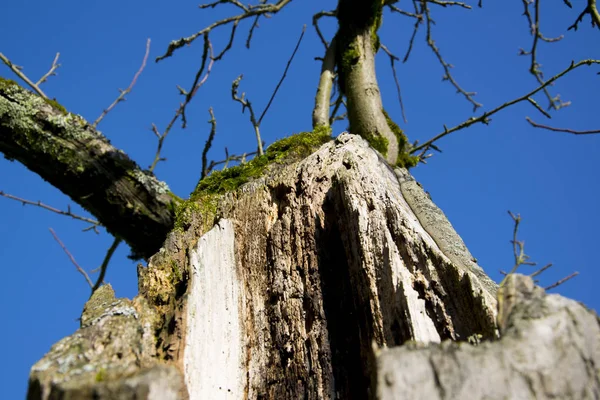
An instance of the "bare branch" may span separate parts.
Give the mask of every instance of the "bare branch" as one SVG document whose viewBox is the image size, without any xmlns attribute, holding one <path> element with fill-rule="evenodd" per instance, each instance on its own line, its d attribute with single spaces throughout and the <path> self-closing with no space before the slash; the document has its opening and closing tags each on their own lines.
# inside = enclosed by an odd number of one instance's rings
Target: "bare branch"
<svg viewBox="0 0 600 400">
<path fill-rule="evenodd" d="M 123 239 L 115 238 L 112 244 L 109 249 L 108 249 L 102 264 L 100 268 L 100 273 L 95 283 L 92 288 L 92 294 L 102 285 L 109 263 L 114 253 Z"/>
<path fill-rule="evenodd" d="M 263 151 L 262 142 L 260 134 L 259 123 L 256 119 L 252 106 L 250 101 L 245 98 L 245 93 L 242 93 L 241 98 L 238 94 L 239 85 L 244 75 L 241 75 L 232 82 L 232 99 L 242 104 L 242 113 L 244 113 L 245 109 L 248 108 L 250 113 L 250 120 L 254 128 L 257 141 L 258 145 L 258 155 L 264 155 Z"/>
<path fill-rule="evenodd" d="M 202 153 L 202 164 L 201 179 L 203 179 L 207 176 L 209 171 L 207 167 L 207 155 L 212 145 L 212 142 L 216 133 L 216 119 L 214 115 L 212 107 L 209 107 L 209 113 L 212 118 L 208 121 L 211 125 L 211 130 Z"/>
<path fill-rule="evenodd" d="M 212 70 L 212 67 L 215 61 L 212 44 L 207 35 L 205 37 L 204 48 L 200 67 L 196 74 L 191 90 L 187 91 L 179 87 L 180 93 L 185 96 L 185 100 L 179 106 L 174 115 L 162 134 L 158 130 L 155 124 L 152 124 L 152 130 L 158 138 L 157 149 L 154 159 L 149 169 L 153 171 L 158 163 L 165 160 L 161 156 L 162 147 L 165 140 L 173 126 L 180 116 L 182 116 L 182 128 L 186 128 L 186 122 L 184 118 L 186 107 L 193 98 L 199 89 L 207 80 Z M 200 78 L 201 75 L 206 65 L 206 61 L 210 58 L 204 77 Z"/>
<path fill-rule="evenodd" d="M 36 201 L 38 202 L 28 200 L 11 195 L 0 190 L 0 196 L 1 196 L 20 202 L 24 205 L 31 205 L 39 207 L 58 214 L 66 216 L 85 222 L 89 223 L 95 226 L 102 226 L 99 222 L 93 219 L 85 217 L 80 216 L 72 213 L 69 205 L 66 211 L 60 210 L 45 204 L 40 201 Z"/>
<path fill-rule="evenodd" d="M 151 41 L 148 37 L 147 41 L 145 54 L 143 58 L 141 66 L 135 74 L 129 86 L 124 90 L 119 89 L 120 94 L 115 100 L 107 109 L 103 110 L 102 114 L 93 122 L 92 127 L 96 128 L 97 126 L 102 120 L 116 105 L 122 101 L 125 101 L 125 96 L 130 93 L 136 83 L 138 78 L 144 69 L 149 55 Z"/>
<path fill-rule="evenodd" d="M 219 4 L 226 3 L 235 4 L 243 10 L 243 13 L 235 16 L 225 18 L 214 23 L 190 36 L 185 38 L 181 38 L 170 43 L 167 50 L 164 55 L 160 56 L 156 59 L 157 62 L 163 59 L 170 57 L 175 51 L 184 46 L 191 44 L 194 40 L 203 35 L 207 34 L 212 30 L 220 26 L 260 15 L 275 14 L 292 1 L 290 0 L 280 0 L 275 4 L 270 3 L 268 4 L 263 3 L 256 5 L 243 6 L 241 3 L 228 0 L 218 0 L 213 3 L 201 5 L 200 8 L 213 8 Z"/>
<path fill-rule="evenodd" d="M 335 78 L 335 66 L 336 38 L 334 37 L 330 45 L 326 49 L 325 55 L 322 62 L 320 77 L 315 98 L 315 102 L 312 115 L 312 123 L 313 129 L 318 127 L 331 125 L 330 108 L 330 99 Z M 335 108 L 334 115 L 337 110 L 337 108 Z"/>
<path fill-rule="evenodd" d="M 257 122 L 260 125 L 263 119 L 271 105 L 278 91 L 286 76 L 290 66 L 298 50 L 304 35 L 306 29 L 306 25 L 304 25 L 300 36 L 295 47 L 291 56 L 287 63 L 282 76 L 275 89 L 264 110 L 259 118 Z"/>
<path fill-rule="evenodd" d="M 58 237 L 52 228 L 49 228 L 50 231 L 54 238 L 61 247 L 65 253 L 66 253 L 70 260 L 76 268 L 78 272 L 82 274 L 90 287 L 91 289 L 93 286 L 93 284 L 89 276 L 83 268 L 81 268 L 74 258 L 73 256 Z"/>
<path fill-rule="evenodd" d="M 553 284 L 548 286 L 543 289 L 546 290 L 546 291 L 554 288 L 562 284 L 580 274 L 578 273 L 580 272 L 573 272 L 573 273 L 561 279 Z"/>
<path fill-rule="evenodd" d="M 568 31 L 572 29 L 576 31 L 578 28 L 578 23 L 581 22 L 586 14 L 590 14 L 592 25 L 600 29 L 600 14 L 597 8 L 596 0 L 587 0 L 587 4 L 586 8 L 582 11 L 576 20 L 568 29 Z M 564 1 L 568 6 L 572 8 L 571 3 L 566 0 Z"/>
<path fill-rule="evenodd" d="M 448 81 L 456 88 L 457 92 L 463 95 L 467 101 L 473 104 L 473 110 L 475 111 L 483 105 L 475 101 L 473 97 L 477 93 L 473 92 L 468 92 L 463 89 L 453 77 L 450 72 L 450 70 L 453 66 L 445 61 L 442 56 L 439 49 L 433 40 L 431 34 L 431 26 L 434 22 L 431 18 L 428 6 L 426 1 L 421 0 L 421 10 L 425 17 L 427 30 L 426 37 L 427 43 L 437 57 L 445 72 L 443 79 Z"/>
<path fill-rule="evenodd" d="M 394 79 L 396 85 L 399 102 L 404 122 L 407 123 L 407 119 L 405 113 L 405 111 L 401 94 L 401 90 L 395 66 L 395 62 L 400 59 L 392 53 L 384 44 L 381 44 L 381 47 L 388 56 L 389 56 Z"/>
<path fill-rule="evenodd" d="M 327 49 L 329 45 L 327 41 L 325 39 L 319 27 L 318 22 L 320 18 L 325 17 L 334 17 L 336 16 L 336 12 L 337 11 L 334 10 L 330 11 L 321 11 L 313 15 L 312 23 L 321 41 L 325 47 Z"/>
<path fill-rule="evenodd" d="M 21 71 L 22 67 L 20 67 L 12 63 L 7 57 L 0 53 L 0 59 L 18 76 L 24 81 L 44 99 L 48 99 L 44 92 L 34 83 Z"/>
<path fill-rule="evenodd" d="M 60 53 L 57 52 L 54 60 L 49 71 L 44 75 L 36 82 L 36 86 L 38 86 L 45 82 L 50 76 L 56 76 L 55 70 L 62 65 L 57 63 L 59 58 Z"/>
<path fill-rule="evenodd" d="M 533 127 L 546 129 L 551 131 L 560 132 L 570 133 L 575 135 L 598 134 L 600 133 L 600 130 L 592 130 L 580 131 L 571 129 L 563 128 L 557 128 L 540 124 L 536 123 L 533 121 L 528 117 L 526 117 L 526 119 Z"/>
<path fill-rule="evenodd" d="M 478 117 L 472 117 L 456 126 L 450 129 L 444 127 L 444 131 L 426 142 L 412 149 L 410 153 L 414 153 L 425 148 L 425 152 L 431 145 L 431 144 L 449 134 L 465 128 L 477 123 L 481 123 L 488 124 L 490 121 L 489 117 L 498 112 L 506 108 L 522 101 L 526 100 L 549 85 L 550 85 L 563 76 L 573 70 L 584 65 L 590 66 L 594 64 L 600 64 L 600 60 L 595 60 L 590 59 L 586 60 L 583 60 L 576 63 L 572 61 L 569 67 L 551 78 L 535 89 L 520 97 L 505 103 L 485 113 Z"/>
</svg>

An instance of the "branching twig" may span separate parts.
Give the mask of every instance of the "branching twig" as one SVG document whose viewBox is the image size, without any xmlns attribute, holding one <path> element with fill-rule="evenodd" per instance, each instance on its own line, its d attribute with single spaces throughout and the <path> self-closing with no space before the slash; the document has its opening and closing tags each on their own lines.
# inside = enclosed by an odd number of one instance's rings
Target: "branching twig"
<svg viewBox="0 0 600 400">
<path fill-rule="evenodd" d="M 94 286 L 89 276 L 85 270 L 79 266 L 79 265 L 76 261 L 73 256 L 68 250 L 66 247 L 58 237 L 52 228 L 49 228 L 50 231 L 54 238 L 61 247 L 65 253 L 66 253 L 70 260 L 76 268 L 78 272 L 82 274 L 90 287 L 91 289 Z"/>
<path fill-rule="evenodd" d="M 600 14 L 597 8 L 596 0 L 587 0 L 587 5 L 584 9 L 580 14 L 576 20 L 568 29 L 568 31 L 572 29 L 576 31 L 578 28 L 578 23 L 581 22 L 586 14 L 590 14 L 592 25 L 600 29 Z M 572 8 L 571 3 L 567 0 L 565 0 L 565 4 L 571 8 Z"/>
<path fill-rule="evenodd" d="M 68 216 L 74 219 L 89 223 L 95 226 L 102 226 L 99 222 L 93 219 L 76 215 L 71 212 L 70 206 L 67 207 L 67 211 L 60 210 L 45 204 L 40 201 L 36 201 L 38 202 L 28 200 L 11 195 L 0 190 L 0 196 L 1 196 L 20 202 L 24 205 L 31 205 L 39 207 L 58 214 Z"/>
<path fill-rule="evenodd" d="M 157 163 L 165 160 L 161 156 L 162 147 L 164 142 L 170 131 L 179 117 L 182 116 L 183 124 L 182 128 L 186 128 L 184 117 L 185 113 L 185 109 L 197 92 L 200 87 L 206 82 L 212 70 L 215 59 L 213 56 L 213 48 L 207 34 L 205 37 L 205 44 L 201 62 L 201 66 L 196 75 L 190 90 L 186 91 L 179 86 L 180 94 L 185 95 L 185 100 L 179 106 L 174 115 L 162 134 L 158 130 L 155 124 L 152 124 L 152 130 L 158 138 L 157 150 L 153 161 L 149 169 L 150 171 L 154 171 Z M 200 78 L 208 59 L 210 59 L 204 77 Z"/>
<path fill-rule="evenodd" d="M 207 160 L 207 156 L 208 152 L 212 145 L 212 142 L 216 133 L 216 125 L 217 121 L 214 115 L 212 107 L 209 107 L 209 113 L 212 118 L 208 121 L 211 125 L 211 130 L 208 138 L 205 145 L 202 155 L 202 166 L 201 179 L 203 179 L 208 175 Z"/>
<path fill-rule="evenodd" d="M 292 54 L 287 63 L 282 76 L 279 81 L 273 93 L 261 115 L 258 120 L 259 126 L 271 105 L 278 91 L 286 76 L 290 66 L 298 50 L 304 35 L 306 29 L 306 25 L 303 25 L 302 31 L 300 36 L 294 49 Z"/>
<path fill-rule="evenodd" d="M 190 44 L 199 37 L 209 33 L 212 30 L 220 26 L 230 23 L 261 15 L 275 14 L 292 1 L 290 0 L 279 0 L 276 4 L 268 3 L 270 4 L 261 3 L 257 5 L 251 5 L 245 6 L 235 0 L 219 0 L 212 3 L 200 5 L 200 8 L 213 8 L 220 4 L 227 3 L 233 4 L 244 11 L 241 14 L 225 18 L 216 22 L 188 37 L 179 39 L 171 42 L 165 54 L 156 59 L 157 62 L 163 59 L 170 57 L 175 51 L 184 46 Z"/>
<path fill-rule="evenodd" d="M 543 82 L 543 74 L 541 70 L 541 66 L 537 60 L 537 52 L 539 39 L 546 42 L 556 42 L 561 40 L 563 36 L 556 38 L 545 38 L 540 31 L 540 1 L 535 1 L 534 14 L 532 18 L 529 7 L 532 1 L 533 0 L 522 0 L 524 8 L 523 14 L 526 18 L 530 28 L 530 32 L 533 37 L 531 50 L 528 52 L 520 48 L 520 55 L 530 55 L 530 64 L 529 71 L 541 85 Z M 560 96 L 552 97 L 548 88 L 544 88 L 544 92 L 549 102 L 549 108 L 556 110 L 569 105 L 569 102 L 561 102 Z"/>
<path fill-rule="evenodd" d="M 325 39 L 322 33 L 318 24 L 319 19 L 323 17 L 335 17 L 336 15 L 336 10 L 331 10 L 333 11 L 321 11 L 313 15 L 312 22 L 313 26 L 314 26 L 318 36 L 325 47 L 327 49 L 329 45 L 329 44 Z"/>
<path fill-rule="evenodd" d="M 45 99 L 48 99 L 44 92 L 34 83 L 21 71 L 22 67 L 20 67 L 12 63 L 7 57 L 0 53 L 0 59 L 17 75 L 42 97 Z"/>
<path fill-rule="evenodd" d="M 600 130 L 593 130 L 579 131 L 571 129 L 563 128 L 557 128 L 545 125 L 539 124 L 533 121 L 528 117 L 526 117 L 526 119 L 533 127 L 546 129 L 552 131 L 569 133 L 577 135 L 595 134 L 599 134 Z"/>
<path fill-rule="evenodd" d="M 514 221 L 513 236 L 511 243 L 513 247 L 514 261 L 514 265 L 509 273 L 502 271 L 502 274 L 505 276 L 499 286 L 503 285 L 508 275 L 516 273 L 519 267 L 523 265 L 535 266 L 537 263 L 528 261 L 530 257 L 524 253 L 524 242 L 517 239 L 519 225 L 521 221 L 521 216 L 518 214 L 516 215 L 510 211 L 508 211 L 509 214 Z M 543 289 L 548 290 L 556 287 L 579 274 L 575 272 L 570 275 Z M 550 263 L 529 275 L 533 278 L 536 277 L 553 265 Z"/>
<path fill-rule="evenodd" d="M 258 145 L 258 154 L 263 156 L 263 151 L 262 142 L 260 134 L 260 123 L 256 119 L 255 114 L 250 101 L 245 98 L 245 93 L 242 93 L 241 98 L 238 94 L 238 90 L 240 82 L 244 75 L 241 75 L 233 81 L 232 86 L 232 99 L 242 104 L 242 112 L 243 114 L 246 108 L 250 111 L 250 120 L 254 128 L 257 141 Z"/>
<path fill-rule="evenodd" d="M 475 92 L 467 92 L 461 87 L 451 74 L 450 70 L 453 66 L 444 60 L 439 49 L 433 40 L 431 34 L 431 26 L 434 22 L 431 18 L 428 6 L 426 1 L 421 0 L 421 11 L 425 16 L 427 30 L 426 33 L 426 39 L 427 43 L 437 57 L 445 72 L 443 79 L 448 81 L 456 88 L 457 92 L 463 95 L 469 103 L 470 102 L 473 106 L 473 110 L 476 111 L 482 104 L 474 100 Z"/>
<path fill-rule="evenodd" d="M 505 103 L 485 113 L 478 117 L 472 117 L 456 126 L 450 129 L 444 126 L 444 131 L 421 145 L 415 147 L 410 151 L 413 153 L 425 149 L 423 152 L 427 151 L 431 145 L 433 143 L 447 135 L 470 126 L 476 123 L 481 123 L 488 124 L 490 121 L 489 117 L 498 112 L 508 107 L 520 102 L 528 99 L 532 96 L 571 71 L 583 65 L 587 65 L 600 64 L 600 60 L 595 60 L 590 59 L 577 62 L 571 62 L 570 66 L 561 72 L 551 78 L 535 89 L 520 97 Z"/>
<path fill-rule="evenodd" d="M 122 240 L 119 238 L 115 238 L 112 244 L 109 249 L 108 249 L 102 264 L 100 268 L 100 273 L 95 283 L 92 288 L 92 294 L 102 285 L 110 260 L 112 256 L 118 247 Z"/>
<path fill-rule="evenodd" d="M 120 94 L 107 109 L 103 110 L 102 114 L 93 122 L 92 127 L 96 128 L 97 126 L 106 115 L 119 103 L 126 100 L 125 97 L 128 93 L 130 93 L 138 78 L 144 69 L 149 55 L 151 41 L 148 37 L 147 41 L 145 54 L 140 67 L 134 76 L 129 86 L 125 90 L 119 89 Z"/>
<path fill-rule="evenodd" d="M 35 85 L 38 86 L 45 82 L 50 76 L 56 76 L 55 70 L 62 65 L 57 63 L 59 58 L 60 53 L 57 52 L 54 60 L 49 71 L 38 80 Z"/>
<path fill-rule="evenodd" d="M 407 120 L 403 103 L 400 86 L 396 71 L 395 62 L 400 59 L 395 55 L 383 44 L 381 44 L 381 47 L 388 56 L 390 57 L 391 67 L 397 90 L 398 98 L 400 106 L 403 119 L 406 124 Z"/>
</svg>

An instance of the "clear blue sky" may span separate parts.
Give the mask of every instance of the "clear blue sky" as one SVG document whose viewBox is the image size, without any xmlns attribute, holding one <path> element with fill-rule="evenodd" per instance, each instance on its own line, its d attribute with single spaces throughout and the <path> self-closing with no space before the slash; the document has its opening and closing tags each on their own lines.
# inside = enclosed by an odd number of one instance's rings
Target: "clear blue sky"
<svg viewBox="0 0 600 400">
<path fill-rule="evenodd" d="M 511 240 L 512 223 L 506 211 L 520 212 L 524 219 L 520 233 L 532 260 L 556 265 L 541 278 L 546 285 L 576 270 L 582 275 L 557 290 L 598 310 L 600 298 L 594 291 L 600 278 L 596 249 L 600 216 L 597 205 L 600 192 L 600 135 L 580 137 L 531 128 L 525 120 L 526 115 L 539 122 L 577 129 L 600 129 L 598 97 L 600 82 L 597 66 L 575 70 L 551 89 L 573 104 L 547 120 L 528 104 L 517 105 L 495 116 L 489 126 L 476 126 L 449 136 L 437 144 L 444 150 L 413 171 L 448 217 L 482 266 L 496 280 L 500 279 L 499 269 L 509 269 L 512 264 Z M 129 83 L 141 62 L 147 37 L 152 39 L 151 60 L 165 51 L 169 41 L 196 32 L 214 20 L 236 11 L 231 7 L 214 10 L 198 10 L 196 2 L 169 2 L 150 0 L 142 4 L 112 0 L 101 2 L 47 2 L 33 0 L 7 2 L 0 28 L 0 50 L 35 81 L 48 70 L 56 52 L 61 52 L 59 74 L 41 87 L 69 110 L 93 121 Z M 269 144 L 275 139 L 311 129 L 311 112 L 320 65 L 313 59 L 324 52 L 310 23 L 313 12 L 336 7 L 332 0 L 313 6 L 314 2 L 296 1 L 270 20 L 262 19 L 249 51 L 244 46 L 248 23 L 240 26 L 234 49 L 214 67 L 211 77 L 188 108 L 189 129 L 174 128 L 162 154 L 169 159 L 155 170 L 179 196 L 187 197 L 200 176 L 202 150 L 210 128 L 208 108 L 213 106 L 219 129 L 209 158 L 222 159 L 224 146 L 236 154 L 256 148 L 248 116 L 230 99 L 230 82 L 243 72 L 241 89 L 261 112 L 287 63 L 303 24 L 308 24 L 306 36 L 277 99 L 262 124 L 263 139 Z M 98 267 L 112 239 L 105 233 L 82 232 L 85 224 L 0 197 L 0 252 L 5 282 L 0 298 L 6 309 L 0 336 L 8 362 L 1 376 L 4 399 L 24 397 L 30 366 L 47 352 L 52 344 L 79 328 L 77 320 L 90 289 L 47 230 L 53 228 L 78 261 L 87 270 Z M 477 98 L 488 110 L 536 87 L 536 81 L 527 73 L 528 58 L 516 56 L 519 48 L 530 48 L 531 42 L 520 2 L 484 1 L 484 8 L 469 10 L 431 6 L 435 20 L 434 39 L 448 62 L 454 64 L 453 75 L 466 90 L 478 92 Z M 199 41 L 157 64 L 150 61 L 133 91 L 98 127 L 113 143 L 146 168 L 155 154 L 156 140 L 150 129 L 152 122 L 162 131 L 178 106 L 177 84 L 187 89 L 199 64 L 203 44 Z M 387 110 L 413 140 L 425 140 L 473 115 L 471 106 L 446 82 L 441 82 L 443 71 L 424 41 L 424 29 L 418 35 L 411 58 L 398 69 L 408 121 L 403 124 L 386 55 L 378 55 L 379 80 Z M 548 78 L 567 67 L 571 60 L 600 57 L 598 43 L 600 32 L 585 19 L 577 32 L 565 30 L 579 14 L 556 1 L 542 10 L 542 30 L 547 37 L 567 34 L 561 43 L 541 44 L 539 57 Z M 0 159 L 0 191 L 62 208 L 84 213 L 68 198 L 17 163 Z M 135 263 L 125 258 L 129 250 L 123 245 L 112 260 L 106 279 L 122 298 L 137 294 Z M 398 15 L 386 15 L 381 33 L 382 42 L 401 57 L 405 53 L 413 21 Z M 211 35 L 217 50 L 228 40 L 228 27 Z M 0 76 L 13 79 L 12 71 L 0 64 Z M 340 134 L 348 123 L 336 123 L 333 133 Z M 331 20 L 325 30 L 330 38 L 336 24 Z M 544 97 L 536 97 L 545 106 Z"/>
</svg>

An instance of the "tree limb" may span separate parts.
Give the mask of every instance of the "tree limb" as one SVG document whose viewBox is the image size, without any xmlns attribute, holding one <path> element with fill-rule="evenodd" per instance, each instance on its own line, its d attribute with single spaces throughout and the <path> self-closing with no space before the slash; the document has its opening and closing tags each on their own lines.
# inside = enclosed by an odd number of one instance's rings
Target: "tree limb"
<svg viewBox="0 0 600 400">
<path fill-rule="evenodd" d="M 173 213 L 174 201 L 166 184 L 157 180 L 153 174 L 143 170 L 123 152 L 114 147 L 82 117 L 69 113 L 57 104 L 35 95 L 11 81 L 0 79 L 0 150 L 7 159 L 18 161 L 67 195 L 95 216 L 102 225 L 112 234 L 123 239 L 132 247 L 131 258 L 147 258 L 157 252 L 173 225 L 174 217 Z"/>
</svg>

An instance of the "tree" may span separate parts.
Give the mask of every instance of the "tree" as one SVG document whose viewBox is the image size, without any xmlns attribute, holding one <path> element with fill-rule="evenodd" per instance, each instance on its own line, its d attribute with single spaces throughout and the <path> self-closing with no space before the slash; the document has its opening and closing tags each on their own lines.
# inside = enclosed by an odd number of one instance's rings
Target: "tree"
<svg viewBox="0 0 600 400">
<path fill-rule="evenodd" d="M 363 26 L 360 26 L 360 29 L 364 29 L 360 37 L 362 37 L 362 42 L 366 43 L 367 39 L 370 41 L 372 40 L 372 36 L 370 31 L 367 38 L 367 35 Z M 352 101 L 356 102 L 354 104 L 360 100 L 363 100 L 360 97 L 356 99 L 351 101 L 350 102 L 349 107 L 351 112 L 350 113 L 352 116 Z M 376 24 L 376 22 L 374 18 L 368 18 L 367 25 L 371 25 Z M 393 142 L 394 138 L 394 137 L 388 135 L 387 140 L 388 138 L 388 143 L 389 145 L 389 141 Z M 380 121 L 383 114 L 378 111 L 380 110 L 375 110 L 378 115 Z M 352 24 L 356 24 L 358 26 L 361 24 L 358 22 L 365 22 L 363 21 L 353 21 Z M 358 107 L 359 111 L 365 109 L 364 105 L 363 107 Z M 365 49 L 370 49 L 369 45 L 366 45 Z M 370 14 L 367 12 L 365 12 L 364 15 L 367 16 Z M 386 127 L 380 128 L 385 131 Z M 394 155 L 393 151 L 388 154 Z M 394 161 L 393 159 L 389 159 L 389 161 Z M 86 197 L 85 193 L 84 195 L 80 197 Z M 346 92 L 349 88 L 345 88 Z M 251 94 L 249 93 L 249 98 Z M 386 125 L 387 127 L 387 123 L 386 121 Z M 356 28 L 359 29 L 359 27 Z M 370 44 L 373 45 L 373 43 Z M 380 150 L 382 150 L 381 147 Z M 352 121 L 351 122 L 353 125 Z M 393 148 L 393 143 L 392 146 Z"/>
</svg>

